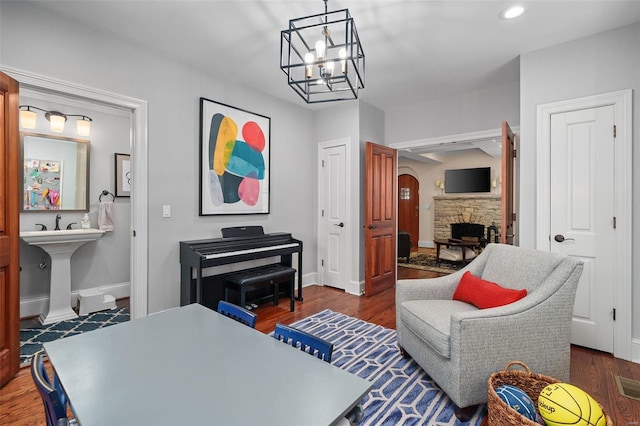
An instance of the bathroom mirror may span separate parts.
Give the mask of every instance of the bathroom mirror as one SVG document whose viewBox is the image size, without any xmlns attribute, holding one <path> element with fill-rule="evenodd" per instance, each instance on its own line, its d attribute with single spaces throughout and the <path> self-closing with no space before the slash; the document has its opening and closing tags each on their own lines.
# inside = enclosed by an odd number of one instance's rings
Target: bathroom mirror
<svg viewBox="0 0 640 426">
<path fill-rule="evenodd" d="M 89 189 L 89 155 L 90 141 L 44 134 L 21 132 L 21 156 L 23 163 L 22 173 L 23 193 L 22 212 L 81 211 L 88 211 Z"/>
</svg>

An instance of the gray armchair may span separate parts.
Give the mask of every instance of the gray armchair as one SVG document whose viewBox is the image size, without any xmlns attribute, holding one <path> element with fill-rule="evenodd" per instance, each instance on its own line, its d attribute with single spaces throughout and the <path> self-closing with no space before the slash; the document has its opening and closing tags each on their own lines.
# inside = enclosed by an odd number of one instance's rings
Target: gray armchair
<svg viewBox="0 0 640 426">
<path fill-rule="evenodd" d="M 533 371 L 565 381 L 569 380 L 571 322 L 576 290 L 583 266 L 581 261 L 567 256 L 499 244 L 489 244 L 477 258 L 463 269 L 451 275 L 433 279 L 401 280 L 396 283 L 396 325 L 399 345 L 405 355 L 410 355 L 434 380 L 461 410 L 487 402 L 487 381 L 492 373 L 503 369 L 508 362 L 516 360 L 524 362 Z M 464 302 L 451 300 L 458 283 L 465 270 L 474 275 L 508 288 L 517 289 L 527 288 L 528 294 L 523 299 L 508 305 L 482 310 Z"/>
</svg>

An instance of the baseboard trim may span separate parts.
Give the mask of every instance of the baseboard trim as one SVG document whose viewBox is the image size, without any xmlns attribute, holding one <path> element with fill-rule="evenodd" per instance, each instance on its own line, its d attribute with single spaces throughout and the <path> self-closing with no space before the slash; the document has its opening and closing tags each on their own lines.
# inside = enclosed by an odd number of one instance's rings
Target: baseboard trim
<svg viewBox="0 0 640 426">
<path fill-rule="evenodd" d="M 45 313 L 45 311 L 49 305 L 49 296 L 36 296 L 38 297 L 24 298 L 20 300 L 20 318 L 33 317 Z M 109 294 L 118 299 L 130 297 L 130 282 L 114 284 L 95 287 L 89 289 L 101 291 L 105 294 Z M 71 292 L 70 301 L 71 306 L 76 306 L 77 302 L 78 292 L 81 290 L 90 290 L 88 289 L 79 289 Z"/>
<path fill-rule="evenodd" d="M 434 248 L 435 246 L 434 242 L 431 240 L 428 240 L 424 241 L 418 241 L 418 247 L 429 248 Z"/>
<path fill-rule="evenodd" d="M 632 362 L 640 364 L 640 339 L 636 338 L 632 338 Z"/>
</svg>

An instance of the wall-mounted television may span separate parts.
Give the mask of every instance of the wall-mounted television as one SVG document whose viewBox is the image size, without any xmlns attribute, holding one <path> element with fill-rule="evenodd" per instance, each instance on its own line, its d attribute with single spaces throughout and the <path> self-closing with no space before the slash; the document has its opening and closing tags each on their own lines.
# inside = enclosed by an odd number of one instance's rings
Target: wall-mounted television
<svg viewBox="0 0 640 426">
<path fill-rule="evenodd" d="M 445 193 L 462 193 L 485 192 L 491 192 L 491 167 L 483 167 L 481 168 L 455 169 L 445 170 Z"/>
</svg>

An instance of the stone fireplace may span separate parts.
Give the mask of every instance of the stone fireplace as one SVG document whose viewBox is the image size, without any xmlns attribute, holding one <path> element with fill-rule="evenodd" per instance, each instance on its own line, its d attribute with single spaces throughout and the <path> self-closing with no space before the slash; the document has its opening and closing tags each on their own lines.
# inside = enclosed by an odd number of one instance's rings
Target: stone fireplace
<svg viewBox="0 0 640 426">
<path fill-rule="evenodd" d="M 501 196 L 494 194 L 471 195 L 467 194 L 463 195 L 450 195 L 434 196 L 434 239 L 445 239 L 453 237 L 458 238 L 459 236 L 452 236 L 452 224 L 456 224 L 457 232 L 462 232 L 466 229 L 473 229 L 474 232 L 479 232 L 479 227 L 475 226 L 465 226 L 465 224 L 474 225 L 483 225 L 485 239 L 487 230 L 491 225 L 495 225 L 498 229 L 497 233 L 499 236 L 501 220 Z M 495 242 L 492 234 L 489 242 Z"/>
</svg>

